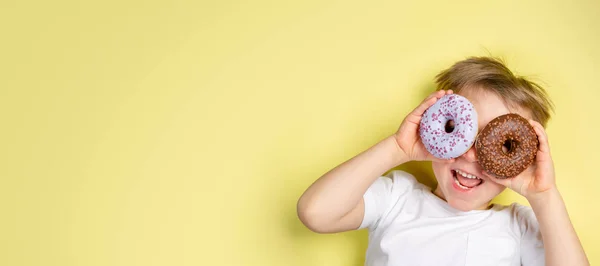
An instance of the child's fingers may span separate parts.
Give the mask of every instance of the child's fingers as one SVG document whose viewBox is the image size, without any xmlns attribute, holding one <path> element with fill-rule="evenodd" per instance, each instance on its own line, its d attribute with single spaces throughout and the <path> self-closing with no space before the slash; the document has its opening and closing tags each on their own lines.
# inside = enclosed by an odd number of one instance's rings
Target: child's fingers
<svg viewBox="0 0 600 266">
<path fill-rule="evenodd" d="M 410 113 L 410 116 L 416 117 L 420 118 L 426 110 L 430 107 L 440 98 L 444 95 L 445 91 L 441 90 L 435 92 L 430 95 L 418 106 Z"/>
<path fill-rule="evenodd" d="M 539 150 L 543 153 L 550 154 L 550 149 L 547 135 L 542 125 L 537 122 L 533 120 L 530 120 L 530 124 L 533 126 L 534 130 L 535 131 L 539 141 Z"/>
<path fill-rule="evenodd" d="M 438 99 L 444 96 L 445 92 L 443 90 L 440 90 L 436 91 L 427 96 L 421 103 L 422 104 L 427 102 L 434 98 L 438 98 Z"/>
<path fill-rule="evenodd" d="M 443 91 L 439 90 L 440 91 L 436 91 L 427 96 L 420 104 L 420 105 L 435 97 L 439 98 L 443 96 Z"/>
<path fill-rule="evenodd" d="M 438 98 L 442 97 L 445 93 L 445 91 L 443 90 L 438 90 L 433 92 L 426 98 L 434 97 L 438 97 Z"/>
</svg>

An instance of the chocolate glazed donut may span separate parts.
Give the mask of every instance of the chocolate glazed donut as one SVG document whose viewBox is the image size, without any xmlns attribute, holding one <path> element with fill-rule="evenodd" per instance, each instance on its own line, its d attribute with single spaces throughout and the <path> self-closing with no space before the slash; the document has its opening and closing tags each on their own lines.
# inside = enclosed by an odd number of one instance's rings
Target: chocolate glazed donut
<svg viewBox="0 0 600 266">
<path fill-rule="evenodd" d="M 477 137 L 475 144 L 479 164 L 483 167 L 486 172 L 498 178 L 502 179 L 514 177 L 522 172 L 533 163 L 536 155 L 539 143 L 534 129 L 526 119 L 516 114 L 507 114 L 498 117 L 489 122 Z"/>
</svg>

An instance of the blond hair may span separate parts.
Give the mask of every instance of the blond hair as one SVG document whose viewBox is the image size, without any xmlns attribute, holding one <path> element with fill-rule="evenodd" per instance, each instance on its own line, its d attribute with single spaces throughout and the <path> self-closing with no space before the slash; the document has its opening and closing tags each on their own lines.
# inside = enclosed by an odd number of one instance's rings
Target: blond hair
<svg viewBox="0 0 600 266">
<path fill-rule="evenodd" d="M 436 75 L 437 90 L 452 90 L 458 94 L 462 89 L 478 87 L 494 93 L 503 99 L 508 106 L 522 108 L 531 112 L 532 119 L 540 123 L 545 127 L 551 116 L 554 106 L 547 93 L 541 86 L 520 76 L 513 74 L 500 59 L 489 57 L 471 57 L 456 63 L 449 68 Z"/>
</svg>

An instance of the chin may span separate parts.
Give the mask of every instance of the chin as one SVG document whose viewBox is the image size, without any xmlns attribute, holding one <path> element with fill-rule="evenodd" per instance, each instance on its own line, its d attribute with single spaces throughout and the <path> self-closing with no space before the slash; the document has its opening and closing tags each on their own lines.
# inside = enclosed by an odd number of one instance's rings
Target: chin
<svg viewBox="0 0 600 266">
<path fill-rule="evenodd" d="M 478 210 L 487 209 L 492 198 L 499 194 L 505 187 L 497 184 L 482 176 L 481 171 L 478 165 L 472 163 L 468 163 L 464 161 L 460 161 L 452 164 L 435 162 L 432 164 L 434 173 L 438 184 L 436 195 L 444 200 L 453 208 L 457 210 L 464 211 Z"/>
</svg>

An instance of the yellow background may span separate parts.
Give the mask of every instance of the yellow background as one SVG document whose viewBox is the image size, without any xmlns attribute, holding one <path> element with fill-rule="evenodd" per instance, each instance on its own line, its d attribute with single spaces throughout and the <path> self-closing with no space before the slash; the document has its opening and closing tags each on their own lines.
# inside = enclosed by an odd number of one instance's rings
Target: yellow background
<svg viewBox="0 0 600 266">
<path fill-rule="evenodd" d="M 600 220 L 598 167 L 600 144 L 597 135 L 600 61 L 599 1 L 140 1 L 39 1 L 5 0 L 0 3 L 0 149 L 1 265 L 362 265 L 366 246 L 366 231 L 320 236 L 304 228 L 296 218 L 295 203 L 305 188 L 326 171 L 394 132 L 406 113 L 433 89 L 433 75 L 466 56 L 491 54 L 504 57 L 510 68 L 545 85 L 558 109 L 548 128 L 559 185 L 577 231 L 592 263 L 600 263 Z M 433 180 L 425 163 L 406 166 L 427 184 Z M 512 192 L 502 193 L 499 202 L 526 201 Z"/>
</svg>

